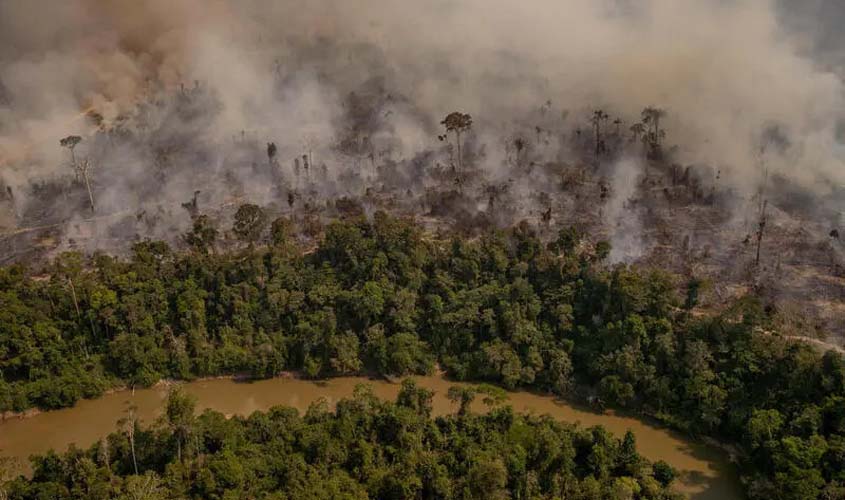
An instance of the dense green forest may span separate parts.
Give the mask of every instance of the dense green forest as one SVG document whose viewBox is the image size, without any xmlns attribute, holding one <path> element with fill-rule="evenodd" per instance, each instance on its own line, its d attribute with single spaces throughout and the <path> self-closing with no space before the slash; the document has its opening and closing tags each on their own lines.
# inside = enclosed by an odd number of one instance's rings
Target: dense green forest
<svg viewBox="0 0 845 500">
<path fill-rule="evenodd" d="M 515 415 L 509 407 L 497 408 L 483 416 L 470 413 L 462 406 L 454 416 L 431 418 L 431 392 L 406 380 L 395 404 L 381 401 L 361 385 L 353 398 L 339 402 L 334 413 L 323 402 L 312 405 L 303 417 L 291 408 L 278 407 L 243 418 L 226 419 L 222 414 L 208 411 L 195 418 L 191 398 L 176 391 L 169 396 L 164 417 L 153 427 L 145 428 L 128 421 L 121 432 L 114 433 L 86 451 L 71 449 L 62 455 L 50 454 L 36 459 L 33 480 L 20 479 L 7 485 L 9 499 L 188 499 L 323 499 L 327 500 L 372 498 L 401 500 L 415 498 L 463 499 L 550 498 L 592 499 L 644 497 L 657 500 L 679 498 L 668 489 L 675 472 L 664 462 L 650 464 L 637 454 L 632 433 L 615 439 L 600 427 L 585 429 L 548 418 Z"/>
<path fill-rule="evenodd" d="M 412 222 L 377 213 L 371 222 L 357 219 L 331 223 L 315 251 L 303 254 L 294 244 L 288 220 L 273 221 L 268 245 L 255 245 L 266 222 L 256 213 L 243 213 L 235 229 L 245 243 L 237 251 L 215 252 L 216 228 L 200 215 L 185 240 L 193 250 L 182 254 L 159 242 L 140 242 L 129 259 L 61 254 L 40 277 L 20 265 L 0 269 L 0 410 L 64 407 L 120 384 L 149 385 L 166 376 L 180 379 L 245 372 L 267 378 L 287 369 L 318 377 L 367 372 L 393 376 L 430 372 L 437 363 L 455 379 L 493 382 L 507 388 L 534 388 L 647 414 L 692 435 L 708 435 L 736 445 L 749 494 L 754 498 L 845 498 L 845 359 L 834 351 L 821 355 L 813 346 L 777 337 L 770 307 L 749 296 L 717 315 L 696 312 L 701 283 L 657 271 L 605 264 L 609 244 L 591 244 L 570 228 L 547 245 L 525 224 L 472 239 L 457 235 L 431 236 Z M 253 468 L 272 467 L 272 458 L 249 434 L 253 420 L 296 418 L 273 414 L 225 424 L 219 416 L 205 415 L 198 422 L 230 430 L 238 444 L 189 470 L 178 461 L 163 472 L 166 489 L 184 487 L 184 474 L 195 474 L 192 488 L 200 488 L 211 464 L 247 450 L 257 463 L 244 463 L 238 474 L 255 474 Z M 456 419 L 414 424 L 479 441 L 482 451 L 505 459 L 514 453 L 492 453 L 511 432 L 488 442 L 485 426 L 496 428 L 498 415 L 471 418 L 471 433 Z M 356 473 L 345 455 L 339 481 L 371 493 L 381 491 L 384 482 Z M 523 426 L 537 425 L 552 429 L 577 450 L 585 435 L 548 422 L 536 423 L 509 415 Z M 482 462 L 493 477 L 505 469 L 507 488 L 518 492 L 514 465 Z M 553 494 L 555 480 L 532 464 L 540 497 Z M 567 461 L 554 472 L 584 477 L 584 463 Z M 343 425 L 342 411 L 336 418 L 325 414 L 322 425 Z M 306 460 L 301 474 L 327 474 Z M 448 481 L 453 494 L 462 487 L 456 475 Z M 161 469 L 173 456 L 150 459 Z M 296 429 L 317 425 L 308 416 Z M 430 472 L 444 465 L 433 457 Z M 617 484 L 616 479 L 595 486 L 600 489 Z M 372 453 L 397 452 L 388 445 Z M 390 406 L 375 413 L 404 411 Z M 174 439 L 152 433 L 148 439 Z M 83 476 L 68 472 L 76 483 Z"/>
</svg>

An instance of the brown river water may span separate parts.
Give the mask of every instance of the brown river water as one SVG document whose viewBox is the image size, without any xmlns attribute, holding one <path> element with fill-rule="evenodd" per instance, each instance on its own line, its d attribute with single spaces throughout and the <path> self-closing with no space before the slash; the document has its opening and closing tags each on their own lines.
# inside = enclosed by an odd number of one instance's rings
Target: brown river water
<svg viewBox="0 0 845 500">
<path fill-rule="evenodd" d="M 696 500 L 727 500 L 744 498 L 735 469 L 721 450 L 686 439 L 681 435 L 636 418 L 610 414 L 601 414 L 546 396 L 525 392 L 510 392 L 508 402 L 517 412 L 548 414 L 561 421 L 578 422 L 585 426 L 602 425 L 620 438 L 629 428 L 636 435 L 639 452 L 650 460 L 664 460 L 680 471 L 682 476 L 675 483 L 676 489 Z M 136 405 L 143 424 L 150 424 L 160 415 L 167 388 L 158 387 L 150 389 L 116 392 L 95 400 L 80 401 L 74 408 L 46 412 L 27 418 L 14 418 L 0 423 L 0 454 L 25 461 L 28 456 L 52 449 L 63 450 L 72 443 L 85 448 L 115 429 L 117 421 L 125 416 L 125 410 L 131 404 Z M 291 378 L 281 378 L 252 382 L 241 382 L 228 379 L 220 379 L 191 382 L 183 385 L 187 392 L 196 396 L 198 411 L 208 408 L 230 415 L 245 415 L 277 405 L 291 406 L 303 411 L 314 401 L 323 396 L 331 406 L 342 398 L 351 396 L 355 386 L 361 383 L 369 384 L 380 398 L 394 400 L 400 385 L 380 380 L 350 377 L 315 382 Z M 420 385 L 434 391 L 434 414 L 439 415 L 454 412 L 456 407 L 445 397 L 449 387 L 457 384 L 438 376 L 415 377 Z"/>
</svg>

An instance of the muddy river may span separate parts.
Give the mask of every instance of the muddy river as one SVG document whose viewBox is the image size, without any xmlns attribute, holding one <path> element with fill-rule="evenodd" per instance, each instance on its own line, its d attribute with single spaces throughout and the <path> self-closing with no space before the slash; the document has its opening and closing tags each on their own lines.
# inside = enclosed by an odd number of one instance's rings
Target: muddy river
<svg viewBox="0 0 845 500">
<path fill-rule="evenodd" d="M 550 415 L 562 421 L 578 422 L 586 426 L 601 425 L 620 437 L 629 429 L 636 435 L 638 450 L 651 461 L 664 460 L 683 473 L 675 483 L 676 489 L 696 500 L 727 500 L 744 498 L 735 470 L 722 451 L 686 439 L 680 435 L 635 418 L 608 414 L 598 414 L 549 397 L 525 392 L 511 392 L 508 401 L 516 411 Z M 160 415 L 167 388 L 159 387 L 144 390 L 116 392 L 95 400 L 82 401 L 72 408 L 42 413 L 29 418 L 0 421 L 0 454 L 20 458 L 24 463 L 29 455 L 53 449 L 62 450 L 72 443 L 86 447 L 113 430 L 129 405 L 136 405 L 143 423 L 151 423 Z M 227 414 L 245 415 L 277 405 L 291 406 L 303 411 L 316 399 L 323 397 L 331 404 L 342 398 L 350 396 L 358 383 L 369 383 L 378 397 L 393 400 L 400 389 L 398 384 L 352 377 L 318 382 L 284 378 L 245 383 L 226 379 L 193 382 L 184 385 L 187 391 L 197 397 L 198 411 L 208 408 Z M 446 397 L 447 389 L 455 383 L 436 376 L 416 378 L 420 385 L 435 391 L 434 414 L 443 414 L 455 411 L 455 407 Z"/>
</svg>

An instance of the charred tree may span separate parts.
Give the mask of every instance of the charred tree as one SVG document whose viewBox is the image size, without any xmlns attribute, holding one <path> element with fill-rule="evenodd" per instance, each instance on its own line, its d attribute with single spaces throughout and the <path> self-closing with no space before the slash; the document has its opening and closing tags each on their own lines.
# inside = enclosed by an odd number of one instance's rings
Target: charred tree
<svg viewBox="0 0 845 500">
<path fill-rule="evenodd" d="M 75 154 L 75 147 L 82 141 L 82 137 L 75 135 L 70 135 L 60 140 L 60 146 L 66 148 L 70 151 L 71 155 L 71 165 L 76 175 L 76 180 L 79 181 L 79 173 L 77 169 L 77 164 Z"/>
<path fill-rule="evenodd" d="M 440 137 L 442 141 L 448 139 L 448 135 L 451 131 L 455 137 L 455 145 L 457 161 L 457 165 L 456 170 L 461 174 L 464 168 L 463 159 L 463 145 L 462 136 L 470 130 L 473 122 L 472 118 L 469 114 L 458 112 L 453 112 L 447 115 L 441 123 L 446 129 L 446 134 Z"/>
<path fill-rule="evenodd" d="M 768 202 L 767 200 L 764 200 L 761 207 L 760 217 L 758 223 L 758 227 L 756 235 L 757 242 L 756 243 L 756 251 L 755 266 L 759 266 L 761 257 L 761 247 L 765 228 L 767 223 L 766 210 Z"/>
<path fill-rule="evenodd" d="M 591 121 L 593 127 L 595 143 L 595 155 L 598 157 L 606 151 L 606 146 L 602 131 L 602 124 L 609 119 L 609 115 L 602 110 L 594 110 Z"/>
<path fill-rule="evenodd" d="M 642 121 L 645 127 L 645 132 L 646 142 L 648 149 L 647 154 L 650 159 L 660 159 L 662 156 L 662 141 L 665 136 L 665 132 L 661 127 L 660 123 L 666 114 L 665 110 L 652 106 L 648 106 L 641 112 Z"/>
<path fill-rule="evenodd" d="M 630 142 L 636 142 L 640 141 L 646 130 L 644 124 L 640 122 L 633 124 L 630 128 L 631 135 Z"/>
<path fill-rule="evenodd" d="M 90 212 L 95 213 L 95 205 L 90 178 L 90 173 L 92 169 L 91 159 L 86 157 L 76 164 L 77 179 L 81 177 L 87 192 L 91 211 Z"/>
<path fill-rule="evenodd" d="M 197 217 L 199 212 L 198 209 L 198 203 L 197 198 L 201 191 L 197 190 L 194 191 L 192 199 L 190 201 L 182 203 L 182 207 L 186 209 L 189 213 L 192 220 Z"/>
</svg>

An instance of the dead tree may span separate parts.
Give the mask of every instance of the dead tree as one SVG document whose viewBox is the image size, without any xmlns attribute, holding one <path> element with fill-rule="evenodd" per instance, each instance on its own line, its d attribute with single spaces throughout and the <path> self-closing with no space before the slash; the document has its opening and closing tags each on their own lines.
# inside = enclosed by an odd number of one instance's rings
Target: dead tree
<svg viewBox="0 0 845 500">
<path fill-rule="evenodd" d="M 649 141 L 654 147 L 659 148 L 662 140 L 665 136 L 665 131 L 660 126 L 660 121 L 666 114 L 665 110 L 651 106 L 647 106 L 641 113 L 643 124 L 647 126 L 648 130 Z"/>
<path fill-rule="evenodd" d="M 74 135 L 70 135 L 60 140 L 60 146 L 66 148 L 70 151 L 71 155 L 71 165 L 77 177 L 76 178 L 77 182 L 79 179 L 79 173 L 77 169 L 77 164 L 75 156 L 75 148 L 83 139 L 79 136 Z"/>
<path fill-rule="evenodd" d="M 598 156 L 605 152 L 606 149 L 605 142 L 602 135 L 602 123 L 609 119 L 609 115 L 602 110 L 594 110 L 591 120 L 593 127 L 595 142 L 595 155 Z"/>
<path fill-rule="evenodd" d="M 630 127 L 631 137 L 630 142 L 638 142 L 645 133 L 645 126 L 640 122 L 634 124 Z"/>
<path fill-rule="evenodd" d="M 526 141 L 520 136 L 518 136 L 513 139 L 508 141 L 506 144 L 506 151 L 508 155 L 509 162 L 511 158 L 511 153 L 513 153 L 513 161 L 514 165 L 517 169 L 521 168 L 523 152 L 526 148 Z"/>
<path fill-rule="evenodd" d="M 665 110 L 651 106 L 644 108 L 641 114 L 643 123 L 645 126 L 645 134 L 643 138 L 643 142 L 646 148 L 646 155 L 648 159 L 654 159 L 658 160 L 662 158 L 662 141 L 665 137 L 666 133 L 660 126 L 660 121 L 666 114 Z"/>
<path fill-rule="evenodd" d="M 756 234 L 757 238 L 756 255 L 755 262 L 755 266 L 759 266 L 760 262 L 761 254 L 761 245 L 767 221 L 766 212 L 767 205 L 768 201 L 764 200 L 761 207 L 760 217 L 758 223 L 758 229 Z"/>
<path fill-rule="evenodd" d="M 303 154 L 302 157 L 303 168 L 305 172 L 306 179 L 310 179 L 310 155 L 308 154 Z"/>
<path fill-rule="evenodd" d="M 446 134 L 439 136 L 440 140 L 447 140 L 449 131 L 454 133 L 456 142 L 457 162 L 457 171 L 463 172 L 463 152 L 462 135 L 470 130 L 473 122 L 472 118 L 469 114 L 458 112 L 452 112 L 444 118 L 441 123 L 446 129 Z"/>
<path fill-rule="evenodd" d="M 138 475 L 138 468 L 135 447 L 135 431 L 139 420 L 137 416 L 137 406 L 131 405 L 126 409 L 127 416 L 118 422 L 119 426 L 124 428 L 126 432 L 130 445 L 130 449 L 132 457 L 133 467 L 136 475 Z"/>
<path fill-rule="evenodd" d="M 95 204 L 90 181 L 90 173 L 92 169 L 92 163 L 90 158 L 86 157 L 76 164 L 77 179 L 81 176 L 87 191 L 92 214 L 95 212 Z"/>
<path fill-rule="evenodd" d="M 192 199 L 190 201 L 182 203 L 182 207 L 186 209 L 189 213 L 192 220 L 199 214 L 197 198 L 201 191 L 197 190 L 194 191 Z"/>
</svg>

